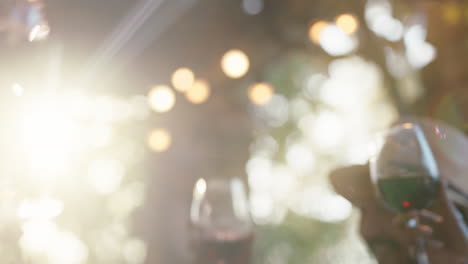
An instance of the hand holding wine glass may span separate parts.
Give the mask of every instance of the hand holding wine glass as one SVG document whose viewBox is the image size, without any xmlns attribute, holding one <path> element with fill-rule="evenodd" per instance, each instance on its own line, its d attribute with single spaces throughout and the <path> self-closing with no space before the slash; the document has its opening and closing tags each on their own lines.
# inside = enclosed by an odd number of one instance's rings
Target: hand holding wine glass
<svg viewBox="0 0 468 264">
<path fill-rule="evenodd" d="M 190 215 L 193 256 L 194 264 L 249 264 L 252 250 L 253 236 L 252 224 L 250 220 L 247 200 L 244 188 L 240 179 L 235 178 L 233 179 L 217 179 L 207 181 L 203 179 L 199 179 L 195 185 L 193 194 L 193 198 Z"/>
<path fill-rule="evenodd" d="M 423 236 L 428 240 L 426 244 L 429 263 L 434 264 L 444 264 L 449 263 L 457 264 L 468 263 L 468 235 L 464 230 L 464 221 L 460 218 L 452 200 L 448 198 L 448 191 L 447 184 L 442 178 L 440 181 L 438 195 L 430 210 L 442 218 L 437 219 L 421 214 L 419 220 L 433 229 L 430 234 L 411 228 L 406 225 L 410 213 L 404 214 L 391 210 L 382 205 L 382 201 L 376 197 L 373 184 L 370 178 L 369 165 L 356 165 L 348 167 L 341 168 L 332 172 L 330 179 L 336 191 L 352 202 L 356 206 L 361 209 L 360 230 L 361 235 L 380 264 L 399 264 L 414 263 L 414 254 L 407 249 L 414 247 L 415 237 Z M 433 239 L 440 242 L 432 243 Z"/>
<path fill-rule="evenodd" d="M 420 126 L 414 123 L 405 123 L 393 128 L 381 138 L 378 154 L 371 161 L 371 178 L 376 188 L 377 193 L 388 208 L 394 211 L 408 216 L 399 219 L 406 219 L 406 226 L 414 230 L 416 235 L 414 238 L 414 246 L 411 250 L 417 263 L 422 264 L 428 264 L 429 262 L 426 250 L 426 244 L 427 240 L 422 231 L 425 229 L 430 231 L 430 227 L 420 222 L 421 217 L 425 211 L 422 210 L 428 209 L 432 206 L 437 198 L 439 190 L 440 178 L 438 167 L 428 142 Z"/>
</svg>

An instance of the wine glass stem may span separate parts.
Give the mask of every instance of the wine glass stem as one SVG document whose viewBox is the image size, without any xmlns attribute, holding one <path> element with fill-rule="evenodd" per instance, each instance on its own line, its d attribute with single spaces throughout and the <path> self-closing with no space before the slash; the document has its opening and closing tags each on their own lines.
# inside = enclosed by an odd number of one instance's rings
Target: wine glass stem
<svg viewBox="0 0 468 264">
<path fill-rule="evenodd" d="M 416 241 L 416 250 L 415 255 L 417 263 L 418 264 L 430 264 L 427 253 L 425 245 L 425 241 L 426 242 L 424 237 L 418 237 Z"/>
</svg>

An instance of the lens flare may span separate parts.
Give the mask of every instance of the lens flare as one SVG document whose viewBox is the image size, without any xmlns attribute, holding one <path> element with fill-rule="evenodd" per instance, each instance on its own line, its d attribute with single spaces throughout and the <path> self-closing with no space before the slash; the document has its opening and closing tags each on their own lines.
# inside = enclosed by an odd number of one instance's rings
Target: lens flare
<svg viewBox="0 0 468 264">
<path fill-rule="evenodd" d="M 52 106 L 46 105 L 37 108 L 33 108 L 28 111 L 23 119 L 21 130 L 21 134 L 23 146 L 23 150 L 30 160 L 32 168 L 50 172 L 56 172 L 61 171 L 68 166 L 73 157 L 82 147 L 79 138 L 79 128 L 77 124 L 66 116 L 63 112 L 59 111 Z"/>
</svg>

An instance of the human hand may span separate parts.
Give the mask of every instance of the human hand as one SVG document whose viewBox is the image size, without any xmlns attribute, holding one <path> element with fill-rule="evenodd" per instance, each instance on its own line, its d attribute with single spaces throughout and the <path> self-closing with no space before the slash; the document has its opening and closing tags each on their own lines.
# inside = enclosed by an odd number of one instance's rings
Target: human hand
<svg viewBox="0 0 468 264">
<path fill-rule="evenodd" d="M 405 216 L 390 211 L 384 207 L 374 194 L 374 188 L 370 180 L 369 169 L 367 165 L 348 167 L 334 171 L 331 175 L 331 181 L 337 192 L 349 200 L 356 206 L 361 209 L 361 224 L 360 228 L 361 234 L 378 260 L 380 264 L 393 264 L 414 263 L 414 250 L 415 240 L 422 236 L 427 239 L 426 248 L 429 264 L 449 264 L 468 263 L 468 244 L 465 224 L 459 212 L 453 203 L 447 196 L 447 187 L 445 181 L 440 184 L 439 197 L 429 211 L 421 211 L 416 215 L 412 212 Z M 418 220 L 417 225 L 407 225 L 411 217 Z"/>
</svg>

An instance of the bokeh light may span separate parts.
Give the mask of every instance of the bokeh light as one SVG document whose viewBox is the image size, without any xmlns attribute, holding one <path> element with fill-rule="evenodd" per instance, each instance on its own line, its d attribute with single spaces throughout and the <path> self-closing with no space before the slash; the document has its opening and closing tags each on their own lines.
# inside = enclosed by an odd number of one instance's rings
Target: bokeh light
<svg viewBox="0 0 468 264">
<path fill-rule="evenodd" d="M 195 185 L 193 196 L 197 199 L 201 199 L 205 194 L 207 189 L 207 184 L 205 179 L 201 178 L 199 179 L 198 179 Z"/>
<path fill-rule="evenodd" d="M 445 22 L 451 25 L 455 25 L 455 24 L 459 23 L 463 16 L 463 8 L 461 8 L 457 2 L 451 2 L 451 1 L 442 4 L 441 12 L 441 16 L 444 21 Z"/>
<path fill-rule="evenodd" d="M 345 134 L 344 125 L 339 115 L 333 112 L 324 111 L 318 115 L 315 121 L 315 128 L 311 135 L 314 141 L 315 145 L 325 150 L 335 147 L 341 143 L 344 138 Z"/>
<path fill-rule="evenodd" d="M 417 24 L 408 28 L 404 35 L 404 40 L 406 51 L 406 56 L 410 65 L 417 69 L 421 68 L 427 65 L 436 58 L 436 48 L 432 45 L 426 41 L 427 30 L 423 25 Z"/>
<path fill-rule="evenodd" d="M 39 25 L 35 25 L 31 30 L 29 34 L 29 41 L 31 42 L 36 41 L 40 41 L 45 39 L 49 36 L 50 32 L 50 27 L 46 24 L 41 24 Z"/>
<path fill-rule="evenodd" d="M 259 105 L 263 105 L 269 103 L 271 100 L 274 93 L 274 89 L 273 88 L 270 84 L 266 83 L 258 83 L 251 86 L 248 91 L 248 96 L 251 101 L 255 104 Z"/>
<path fill-rule="evenodd" d="M 88 255 L 88 249 L 78 237 L 74 234 L 70 232 L 59 232 L 56 237 L 52 238 L 51 245 L 48 250 L 48 257 L 51 264 L 60 264 L 64 263 L 77 264 L 83 263 L 87 259 Z"/>
<path fill-rule="evenodd" d="M 98 194 L 109 194 L 115 192 L 119 188 L 125 174 L 125 168 L 122 163 L 116 160 L 110 159 L 103 159 L 101 160 L 96 160 L 91 163 L 88 170 L 88 179 L 90 183 Z"/>
<path fill-rule="evenodd" d="M 316 160 L 311 150 L 307 146 L 306 144 L 295 144 L 288 147 L 286 154 L 286 160 L 289 166 L 295 170 L 302 173 L 306 173 L 310 171 L 314 168 Z"/>
<path fill-rule="evenodd" d="M 23 151 L 29 156 L 31 167 L 42 171 L 53 172 L 57 172 L 65 169 L 73 158 L 73 154 L 77 152 L 82 146 L 79 139 L 79 128 L 77 124 L 71 120 L 62 112 L 55 109 L 53 102 L 47 101 L 39 103 L 41 106 L 31 106 L 31 108 L 25 115 L 22 121 L 21 134 L 23 146 Z"/>
<path fill-rule="evenodd" d="M 404 32 L 404 27 L 402 22 L 392 16 L 392 7 L 388 1 L 383 0 L 381 1 L 368 1 L 365 8 L 365 16 L 366 22 L 371 30 L 378 36 L 382 37 L 390 41 L 395 42 L 401 40 Z"/>
<path fill-rule="evenodd" d="M 321 186 L 314 186 L 304 190 L 299 196 L 301 200 L 290 209 L 302 215 L 307 215 L 312 218 L 327 222 L 339 222 L 348 218 L 352 212 L 352 206 L 350 202 L 342 197 L 334 193 L 330 190 Z"/>
<path fill-rule="evenodd" d="M 210 95 L 210 88 L 209 84 L 206 80 L 198 79 L 189 90 L 187 90 L 185 95 L 188 101 L 195 104 L 199 104 L 203 103 L 208 100 L 208 99 Z"/>
<path fill-rule="evenodd" d="M 19 242 L 22 249 L 29 253 L 44 253 L 47 249 L 53 237 L 56 236 L 59 231 L 55 223 L 49 220 L 36 220 L 32 221 L 28 221 L 22 224 L 22 235 Z M 43 239 L 47 237 L 49 239 Z"/>
<path fill-rule="evenodd" d="M 18 216 L 22 219 L 51 219 L 61 214 L 63 210 L 63 202 L 58 200 L 50 199 L 43 199 L 39 200 L 26 200 L 21 203 L 18 208 Z"/>
<path fill-rule="evenodd" d="M 250 62 L 248 56 L 242 51 L 237 49 L 233 49 L 226 52 L 223 56 L 221 62 L 222 69 L 225 74 L 229 77 L 235 79 L 243 77 L 248 71 L 250 66 Z"/>
<path fill-rule="evenodd" d="M 309 31 L 308 33 L 310 41 L 315 44 L 318 44 L 320 40 L 320 36 L 322 32 L 324 29 L 328 24 L 326 21 L 318 21 L 314 23 L 313 23 L 309 29 Z"/>
<path fill-rule="evenodd" d="M 263 10 L 264 6 L 264 0 L 243 0 L 242 3 L 243 10 L 248 14 L 251 15 L 256 15 L 260 13 Z"/>
<path fill-rule="evenodd" d="M 142 264 L 146 260 L 147 252 L 147 248 L 145 244 L 142 240 L 136 239 L 131 239 L 127 241 L 126 241 L 123 248 L 123 253 L 124 257 L 129 264 Z"/>
<path fill-rule="evenodd" d="M 144 201 L 145 193 L 145 187 L 144 183 L 140 181 L 136 181 L 123 186 L 117 191 L 109 196 L 109 200 L 108 207 L 113 214 L 117 216 L 128 216 L 133 210 L 142 205 Z"/>
<path fill-rule="evenodd" d="M 4 134 L 11 143 L 5 146 L 13 162 L 6 161 L 2 166 L 7 174 L 11 172 L 14 177 L 5 178 L 2 192 L 3 232 L 9 235 L 15 233 L 8 248 L 9 252 L 1 260 L 17 263 L 22 258 L 35 263 L 62 264 L 83 264 L 91 262 L 104 263 L 141 263 L 146 254 L 144 242 L 130 236 L 128 229 L 131 222 L 129 217 L 138 205 L 142 204 L 145 196 L 143 179 L 125 180 L 126 170 L 142 159 L 143 154 L 138 154 L 139 148 L 144 148 L 144 142 L 136 141 L 134 132 L 143 128 L 134 122 L 147 115 L 149 108 L 146 96 L 140 95 L 119 98 L 113 95 L 98 95 L 70 89 L 43 92 L 41 87 L 33 87 L 25 94 L 20 84 L 12 84 L 9 92 L 18 95 L 22 94 L 21 100 L 13 100 L 15 110 L 5 113 L 12 122 L 10 128 L 12 133 Z M 106 232 L 108 240 L 115 241 L 118 247 L 105 251 L 107 256 L 113 256 L 112 260 L 100 257 L 97 251 L 101 250 L 99 237 Z M 122 228 L 119 234 L 107 232 L 106 227 L 110 225 L 118 225 Z M 133 106 L 141 106 L 135 114 Z M 133 261 L 124 261 L 132 256 Z M 127 129 L 127 124 L 131 124 L 131 130 Z M 137 175 L 141 172 L 132 170 Z"/>
<path fill-rule="evenodd" d="M 24 91 L 24 89 L 20 84 L 16 83 L 14 83 L 11 88 L 14 95 L 19 97 L 23 95 Z"/>
<path fill-rule="evenodd" d="M 154 87 L 153 87 L 149 93 L 148 98 L 150 107 L 155 111 L 158 112 L 167 112 L 171 110 L 175 104 L 175 99 L 176 101 L 175 95 L 172 89 L 171 89 L 167 86 L 163 85 L 159 85 Z"/>
<path fill-rule="evenodd" d="M 266 121 L 269 126 L 274 127 L 279 127 L 286 123 L 289 119 L 289 102 L 287 98 L 283 95 L 278 94 L 274 94 L 269 102 L 262 107 L 257 108 L 258 115 Z"/>
<path fill-rule="evenodd" d="M 165 129 L 159 128 L 154 130 L 150 133 L 150 134 L 148 138 L 148 145 L 150 149 L 156 152 L 163 152 L 168 150 L 172 143 L 172 137 L 169 131 Z"/>
<path fill-rule="evenodd" d="M 357 46 L 357 40 L 353 35 L 348 35 L 344 32 L 338 27 L 336 25 L 330 24 L 325 27 L 321 32 L 319 42 L 322 49 L 332 56 L 340 56 L 345 55 L 353 51 Z"/>
<path fill-rule="evenodd" d="M 337 17 L 335 22 L 338 27 L 344 32 L 348 34 L 352 34 L 356 32 L 358 30 L 359 24 L 358 20 L 357 19 L 354 15 L 350 14 L 343 14 Z"/>
<path fill-rule="evenodd" d="M 180 68 L 175 71 L 172 76 L 172 84 L 176 90 L 180 92 L 184 92 L 191 88 L 193 85 L 195 80 L 195 76 L 193 72 L 188 68 L 183 67 L 185 68 Z"/>
<path fill-rule="evenodd" d="M 48 220 L 35 220 L 33 221 L 28 221 L 22 225 L 22 229 L 23 233 L 20 239 L 20 245 L 26 256 L 32 256 L 30 255 L 41 256 L 47 258 L 47 263 L 54 264 L 68 263 L 73 264 L 83 263 L 88 258 L 88 249 L 76 235 L 70 232 L 60 230 L 58 226 L 53 222 Z"/>
</svg>

